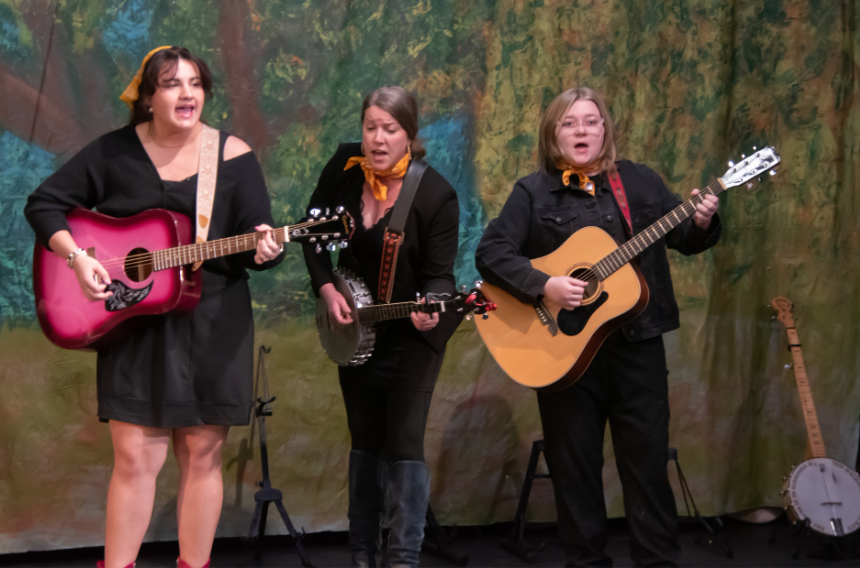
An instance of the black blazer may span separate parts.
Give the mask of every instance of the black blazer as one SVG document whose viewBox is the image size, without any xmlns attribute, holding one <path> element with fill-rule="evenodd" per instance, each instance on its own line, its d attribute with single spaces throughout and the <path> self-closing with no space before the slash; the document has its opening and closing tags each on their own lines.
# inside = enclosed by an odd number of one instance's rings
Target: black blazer
<svg viewBox="0 0 860 568">
<path fill-rule="evenodd" d="M 459 226 L 459 208 L 455 190 L 436 170 L 428 166 L 417 189 L 404 229 L 404 237 L 399 254 L 392 293 L 391 302 L 414 301 L 416 292 L 423 294 L 455 293 L 453 269 L 457 253 Z M 362 155 L 359 143 L 340 144 L 336 153 L 324 168 L 316 188 L 311 197 L 308 209 L 332 209 L 342 205 L 353 216 L 356 224 L 362 224 L 361 203 L 362 187 L 365 177 L 359 165 L 344 171 L 344 167 L 350 157 Z M 315 245 L 305 243 L 303 249 L 314 293 L 319 297 L 320 286 L 331 282 L 332 261 L 329 253 L 315 253 Z M 441 352 L 461 318 L 444 317 L 434 329 L 428 332 L 416 332 L 437 352 Z M 370 287 L 376 301 L 379 266 L 361 268 L 351 247 L 339 250 L 338 265 L 360 275 L 364 272 L 372 282 Z"/>
</svg>

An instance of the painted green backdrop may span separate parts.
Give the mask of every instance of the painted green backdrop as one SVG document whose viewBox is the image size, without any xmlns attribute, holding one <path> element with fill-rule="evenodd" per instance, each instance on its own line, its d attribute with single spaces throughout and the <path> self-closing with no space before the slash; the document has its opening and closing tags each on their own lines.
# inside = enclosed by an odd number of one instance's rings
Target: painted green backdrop
<svg viewBox="0 0 860 568">
<path fill-rule="evenodd" d="M 536 125 L 547 102 L 563 89 L 582 82 L 606 93 L 621 136 L 620 153 L 654 168 L 683 196 L 724 172 L 726 161 L 756 145 L 774 144 L 783 157 L 780 175 L 753 191 L 733 190 L 720 200 L 725 234 L 716 249 L 694 258 L 671 255 L 682 329 L 667 335 L 672 413 L 671 437 L 702 513 L 713 514 L 778 503 L 781 477 L 804 456 L 805 432 L 781 324 L 772 321 L 767 302 L 778 293 L 792 298 L 829 456 L 854 464 L 860 411 L 858 298 L 860 79 L 860 14 L 854 0 L 531 0 L 303 0 L 44 0 L 0 0 L 0 508 L 0 552 L 100 544 L 112 455 L 107 428 L 95 419 L 94 355 L 56 349 L 44 339 L 35 321 L 30 270 L 33 235 L 21 215 L 27 194 L 88 141 L 124 123 L 128 113 L 117 97 L 150 47 L 166 44 L 185 45 L 208 61 L 216 77 L 215 95 L 203 112 L 210 123 L 244 138 L 257 151 L 267 176 L 276 218 L 285 223 L 298 220 L 322 167 L 339 142 L 359 138 L 358 112 L 363 95 L 383 84 L 398 84 L 417 92 L 430 162 L 456 186 L 462 207 L 457 279 L 465 283 L 477 277 L 472 254 L 487 220 L 497 214 L 515 180 L 536 167 Z M 345 528 L 348 435 L 333 364 L 325 358 L 312 329 L 312 298 L 298 248 L 291 248 L 283 267 L 252 278 L 258 342 L 273 346 L 267 368 L 275 401 L 268 425 L 272 475 L 296 524 L 310 531 Z M 484 349 L 469 321 L 453 337 L 431 410 L 425 450 L 433 473 L 431 501 L 442 523 L 481 524 L 511 519 L 532 441 L 541 437 L 534 394 L 505 378 Z M 218 534 L 231 537 L 246 532 L 260 471 L 256 432 L 235 427 L 225 457 L 225 505 Z M 174 539 L 175 463 L 162 472 L 150 539 Z M 528 518 L 551 520 L 554 514 L 549 483 L 536 483 Z M 610 451 L 605 476 L 610 513 L 622 516 L 621 492 Z"/>
</svg>

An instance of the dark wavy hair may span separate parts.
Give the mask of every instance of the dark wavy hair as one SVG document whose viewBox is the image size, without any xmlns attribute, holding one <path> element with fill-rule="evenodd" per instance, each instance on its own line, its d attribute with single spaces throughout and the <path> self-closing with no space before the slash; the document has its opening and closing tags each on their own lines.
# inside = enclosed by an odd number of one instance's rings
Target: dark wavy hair
<svg viewBox="0 0 860 568">
<path fill-rule="evenodd" d="M 188 61 L 197 67 L 206 99 L 211 98 L 212 76 L 208 66 L 202 59 L 192 54 L 185 47 L 172 46 L 172 47 L 158 51 L 148 60 L 143 70 L 141 81 L 138 87 L 138 97 L 134 102 L 131 112 L 131 118 L 129 124 L 133 126 L 145 122 L 152 120 L 152 113 L 145 101 L 154 94 L 158 86 L 160 77 L 165 73 L 170 74 L 174 73 L 180 59 Z"/>
<path fill-rule="evenodd" d="M 389 113 L 406 132 L 410 141 L 410 149 L 413 159 L 420 159 L 427 153 L 418 137 L 418 107 L 416 99 L 413 94 L 399 86 L 385 86 L 374 91 L 364 99 L 361 112 L 361 123 L 363 124 L 366 112 L 369 107 L 375 106 Z"/>
</svg>

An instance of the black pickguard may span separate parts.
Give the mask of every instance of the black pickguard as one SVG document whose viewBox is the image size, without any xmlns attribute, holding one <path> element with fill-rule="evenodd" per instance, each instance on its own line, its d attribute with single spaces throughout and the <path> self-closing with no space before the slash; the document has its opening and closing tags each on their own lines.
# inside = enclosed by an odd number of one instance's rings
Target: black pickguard
<svg viewBox="0 0 860 568">
<path fill-rule="evenodd" d="M 107 287 L 107 290 L 114 293 L 105 300 L 105 309 L 109 312 L 114 312 L 128 308 L 144 300 L 148 295 L 154 283 L 152 282 L 144 288 L 138 289 L 134 289 L 117 280 L 113 280 Z"/>
<path fill-rule="evenodd" d="M 584 328 L 595 311 L 605 303 L 608 299 L 608 293 L 603 290 L 595 301 L 587 305 L 582 305 L 573 310 L 562 309 L 557 316 L 557 322 L 560 331 L 569 336 L 574 336 L 579 334 Z"/>
</svg>

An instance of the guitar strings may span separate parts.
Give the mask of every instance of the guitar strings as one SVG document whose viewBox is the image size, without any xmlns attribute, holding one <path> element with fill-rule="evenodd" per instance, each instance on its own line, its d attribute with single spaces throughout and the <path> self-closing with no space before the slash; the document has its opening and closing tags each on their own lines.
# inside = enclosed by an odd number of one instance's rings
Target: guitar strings
<svg viewBox="0 0 860 568">
<path fill-rule="evenodd" d="M 720 186 L 716 179 L 699 193 L 675 208 L 653 224 L 647 229 L 639 233 L 604 257 L 595 263 L 591 268 L 587 269 L 576 278 L 590 283 L 599 277 L 597 270 L 598 265 L 607 262 L 611 262 L 610 258 L 615 259 L 620 256 L 623 256 L 622 249 L 628 250 L 633 248 L 634 245 L 644 245 L 640 252 L 652 244 L 653 240 L 649 243 L 645 243 L 645 237 L 648 236 L 650 230 L 656 225 L 662 226 L 662 222 L 681 208 L 688 215 L 681 221 L 685 220 L 695 213 L 695 205 L 698 205 L 703 200 L 705 196 L 713 194 L 712 185 Z M 689 213 L 686 209 L 686 205 L 693 205 L 694 211 Z M 618 259 L 621 264 L 625 264 L 628 260 Z"/>
<path fill-rule="evenodd" d="M 196 243 L 165 249 L 174 251 L 173 256 L 187 253 L 202 252 L 202 249 L 222 246 L 227 241 L 232 241 L 237 245 L 249 245 L 251 240 L 255 243 L 261 238 L 262 232 L 254 232 L 202 243 Z M 153 264 L 155 252 L 147 252 L 127 256 L 110 258 L 100 262 L 110 274 L 111 270 L 122 267 L 131 269 Z M 300 229 L 325 223 L 337 221 L 339 219 L 328 219 L 302 222 L 294 225 L 272 229 L 274 234 L 288 234 Z M 298 237 L 305 238 L 325 235 L 330 233 L 303 233 Z M 194 252 L 194 248 L 199 249 Z"/>
</svg>

